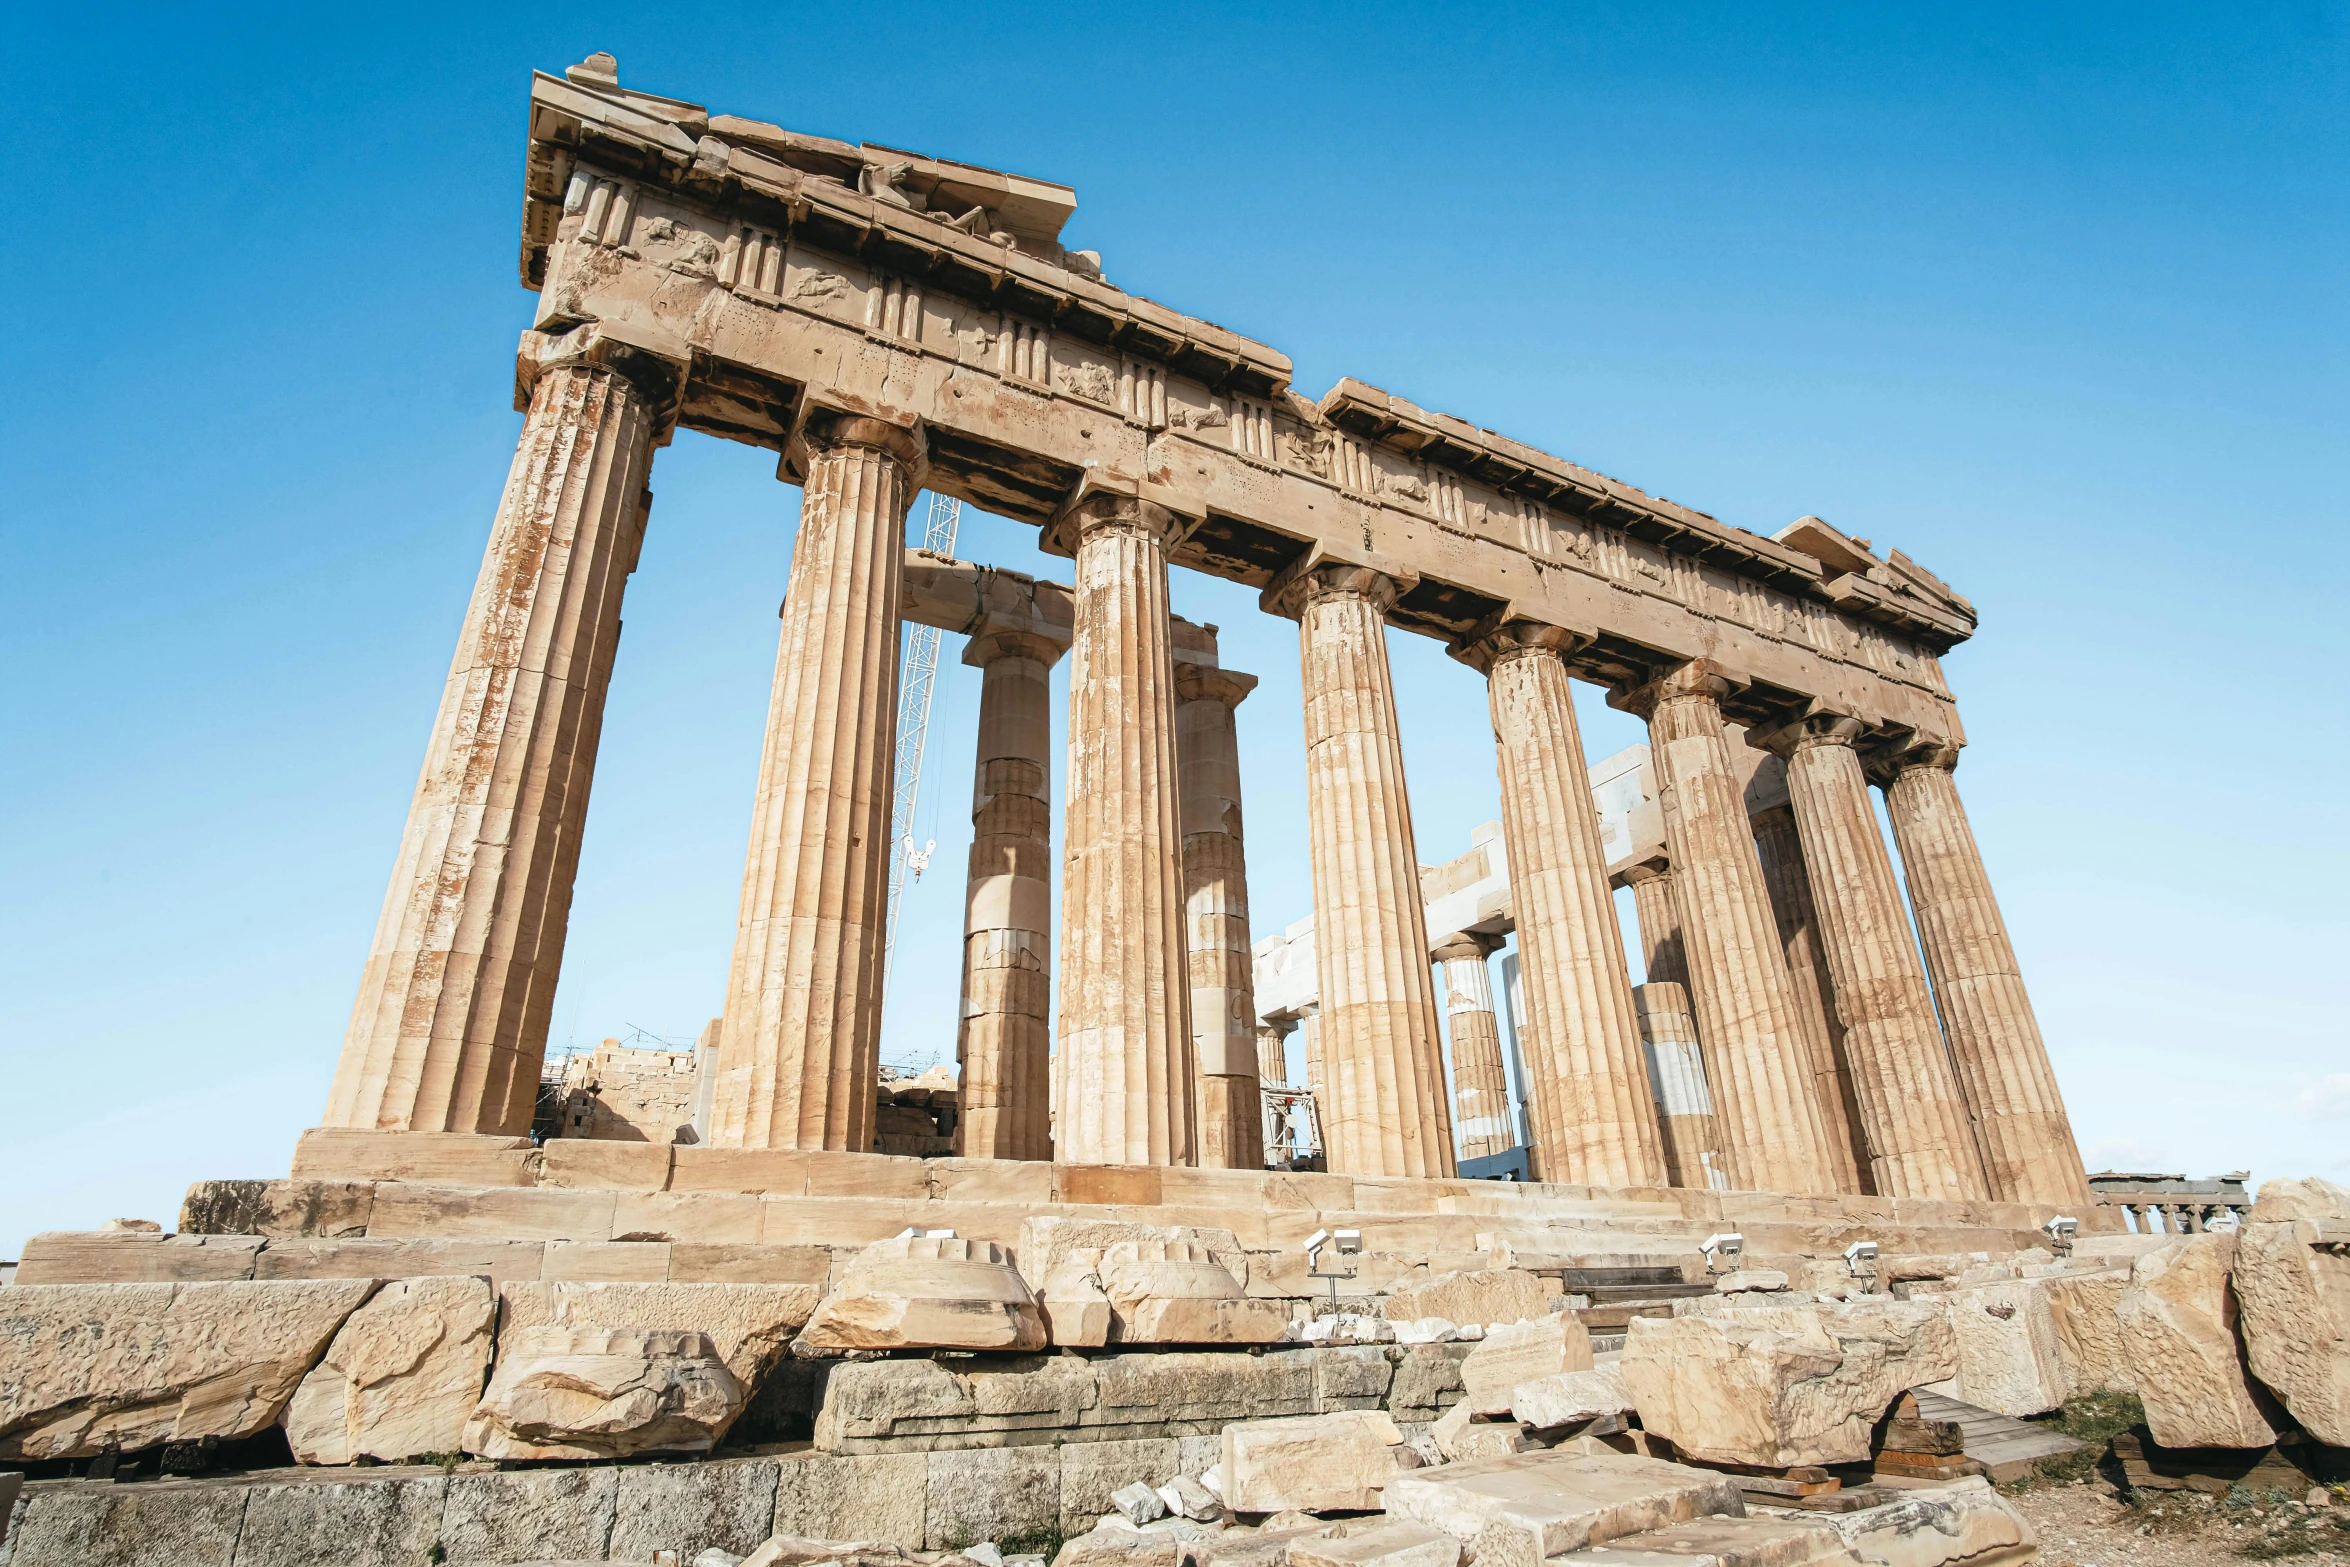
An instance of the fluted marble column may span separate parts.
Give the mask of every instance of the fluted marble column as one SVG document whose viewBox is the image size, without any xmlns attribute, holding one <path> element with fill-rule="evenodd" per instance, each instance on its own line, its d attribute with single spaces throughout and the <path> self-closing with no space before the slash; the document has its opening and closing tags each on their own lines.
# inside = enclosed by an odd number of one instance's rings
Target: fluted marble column
<svg viewBox="0 0 2350 1567">
<path fill-rule="evenodd" d="M 1862 727 L 1856 720 L 1825 715 L 1798 722 L 1770 739 L 1786 758 L 1788 789 L 1826 957 L 1878 1194 L 1945 1201 L 1979 1199 L 1987 1195 L 1969 1116 L 1938 1026 L 1924 973 L 1854 742 Z"/>
<path fill-rule="evenodd" d="M 1735 1186 L 1803 1195 L 1828 1193 L 1834 1185 L 1812 1087 L 1810 1064 L 1762 879 L 1740 781 L 1727 750 L 1719 701 L 1729 683 L 1701 660 L 1673 667 L 1643 687 L 1611 696 L 1611 702 L 1647 717 L 1683 934 L 1690 993 Z"/>
<path fill-rule="evenodd" d="M 1877 1188 L 1861 1130 L 1863 1122 L 1845 1056 L 1846 1030 L 1836 1010 L 1834 982 L 1818 927 L 1811 888 L 1792 806 L 1781 804 L 1751 813 L 1758 855 L 1787 965 L 1798 1019 L 1803 1028 L 1811 1060 L 1815 1093 L 1838 1192 L 1876 1194 Z M 1782 766 L 1777 758 L 1767 758 L 1766 765 Z"/>
<path fill-rule="evenodd" d="M 1025 618 L 1015 625 L 990 616 L 974 627 L 962 661 L 983 670 L 975 771 L 958 1053 L 961 1069 L 956 1152 L 967 1157 L 1038 1160 L 1051 1158 L 1050 1073 L 1050 670 L 1068 646 Z"/>
<path fill-rule="evenodd" d="M 1318 1002 L 1301 1008 L 1299 1021 L 1305 1087 L 1316 1096 L 1317 1107 L 1327 1102 L 1328 1082 L 1323 1058 L 1321 1021 Z"/>
<path fill-rule="evenodd" d="M 1670 1181 L 1673 1186 L 1701 1189 L 1726 1189 L 1729 1183 L 1722 1152 L 1720 1132 L 1684 984 L 1653 980 L 1633 988 L 1633 1003 L 1642 1034 L 1649 1080 L 1660 1125 Z"/>
<path fill-rule="evenodd" d="M 1882 769 L 1888 810 L 1953 1061 L 1974 1116 L 1990 1194 L 1995 1200 L 2085 1206 L 2090 1200 L 2081 1158 L 2017 961 L 1952 774 L 1956 748 L 1915 749 L 1892 759 Z"/>
<path fill-rule="evenodd" d="M 1633 889 L 1638 933 L 1643 953 L 1645 982 L 1686 985 L 1687 977 L 1681 921 L 1673 892 L 1669 862 L 1663 856 L 1628 867 L 1623 874 L 1623 881 Z"/>
<path fill-rule="evenodd" d="M 1455 1125 L 1462 1160 L 1506 1152 L 1517 1145 L 1510 1110 L 1507 1074 L 1491 985 L 1489 955 L 1501 945 L 1500 938 L 1461 931 L 1440 939 L 1431 953 L 1441 975 L 1452 1064 Z"/>
<path fill-rule="evenodd" d="M 1310 847 L 1314 895 L 1322 1079 L 1315 1083 L 1332 1173 L 1448 1177 L 1456 1172 L 1424 913 L 1383 618 L 1399 591 L 1393 580 L 1366 568 L 1327 565 L 1304 572 L 1266 593 L 1265 607 L 1300 620 Z"/>
<path fill-rule="evenodd" d="M 520 439 L 461 632 L 337 1068 L 323 1124 L 342 1128 L 522 1135 L 531 1124 L 625 586 L 638 558 L 650 501 L 646 476 L 677 389 L 673 369 L 582 329 L 561 339 L 527 334 L 540 356 Z"/>
<path fill-rule="evenodd" d="M 1255 677 L 1190 660 L 1175 665 L 1177 742 L 1181 780 L 1180 817 L 1186 907 L 1190 1021 L 1197 1068 L 1199 1164 L 1209 1168 L 1262 1169 L 1264 1154 L 1235 709 L 1258 684 Z"/>
<path fill-rule="evenodd" d="M 727 1147 L 870 1151 L 873 1142 L 900 646 L 904 516 L 920 480 L 921 435 L 873 418 L 819 414 L 806 427 L 801 512 L 793 551 L 724 1014 L 713 1143 Z"/>
<path fill-rule="evenodd" d="M 1528 1063 L 1535 1178 L 1604 1186 L 1663 1186 L 1667 1176 L 1599 827 L 1564 655 L 1577 640 L 1561 629 L 1516 620 L 1458 651 L 1463 660 L 1486 673 L 1497 751 L 1505 834 L 1528 1014 L 1523 1046 Z"/>
<path fill-rule="evenodd" d="M 1076 547 L 1075 637 L 1070 676 L 1069 783 L 1064 832 L 1058 1078 L 1060 1114 L 1055 1159 L 1065 1163 L 1168 1165 L 1196 1163 L 1195 1057 L 1189 1028 L 1174 688 L 1165 546 L 1179 519 L 1156 504 L 1096 494 L 1078 503 L 1062 521 Z"/>
</svg>

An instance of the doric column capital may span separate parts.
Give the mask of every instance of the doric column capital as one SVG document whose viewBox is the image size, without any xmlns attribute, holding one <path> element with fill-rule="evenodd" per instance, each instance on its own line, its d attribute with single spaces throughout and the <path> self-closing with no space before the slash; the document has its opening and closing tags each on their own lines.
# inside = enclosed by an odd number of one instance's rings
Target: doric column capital
<svg viewBox="0 0 2350 1567">
<path fill-rule="evenodd" d="M 1174 666 L 1176 691 L 1180 702 L 1211 700 L 1221 703 L 1228 708 L 1236 708 L 1258 686 L 1258 677 L 1213 665 L 1179 660 Z"/>
<path fill-rule="evenodd" d="M 589 322 L 562 333 L 525 330 L 517 348 L 514 407 L 527 412 L 538 383 L 551 370 L 579 366 L 607 372 L 627 383 L 645 399 L 654 429 L 654 445 L 664 445 L 673 431 L 689 368 L 683 359 L 623 338 L 601 323 Z"/>
<path fill-rule="evenodd" d="M 1511 618 L 1477 628 L 1450 650 L 1451 656 L 1489 676 L 1496 666 L 1516 658 L 1532 656 L 1567 656 L 1592 640 L 1590 636 L 1529 619 Z"/>
<path fill-rule="evenodd" d="M 1172 508 L 1140 496 L 1101 489 L 1081 489 L 1045 528 L 1047 546 L 1071 555 L 1085 541 L 1105 534 L 1120 533 L 1148 539 L 1165 549 L 1186 533 L 1195 520 Z"/>
<path fill-rule="evenodd" d="M 989 613 L 983 613 L 969 630 L 969 639 L 962 656 L 963 664 L 982 669 L 1004 657 L 1030 658 L 1050 668 L 1071 648 L 1071 636 L 1067 629 L 1051 627 L 1030 617 Z"/>
<path fill-rule="evenodd" d="M 1431 945 L 1431 962 L 1464 961 L 1482 961 L 1504 944 L 1506 938 L 1472 931 L 1457 931 L 1439 938 Z"/>
<path fill-rule="evenodd" d="M 1372 601 L 1383 616 L 1393 606 L 1406 587 L 1395 578 L 1372 567 L 1329 561 L 1284 569 L 1263 592 L 1259 603 L 1267 612 L 1291 619 L 1302 619 L 1306 607 L 1321 600 L 1339 597 L 1363 598 Z"/>
<path fill-rule="evenodd" d="M 1954 771 L 1959 759 L 1961 748 L 1954 744 L 1938 741 L 1889 746 L 1872 750 L 1863 758 L 1870 781 L 1881 786 L 1890 786 L 1903 772 L 1917 768 L 1927 768 L 1949 773 Z"/>
<path fill-rule="evenodd" d="M 1733 679 L 1710 660 L 1696 659 L 1661 668 L 1643 683 L 1611 689 L 1607 704 L 1650 720 L 1658 708 L 1673 701 L 1701 699 L 1718 704 L 1720 699 L 1744 683 Z"/>
<path fill-rule="evenodd" d="M 1803 751 L 1826 745 L 1855 746 L 1867 727 L 1857 719 L 1831 712 L 1819 712 L 1773 730 L 1749 729 L 1747 737 L 1748 744 L 1784 758 L 1791 758 Z"/>
<path fill-rule="evenodd" d="M 850 447 L 868 448 L 891 458 L 907 471 L 910 482 L 919 483 L 927 468 L 926 438 L 920 420 L 852 411 L 820 408 L 811 410 L 796 433 L 795 445 L 804 445 L 810 455 Z"/>
<path fill-rule="evenodd" d="M 1612 880 L 1617 884 L 1630 887 L 1636 887 L 1646 883 L 1667 880 L 1672 869 L 1666 853 L 1660 852 L 1646 859 L 1630 864 L 1615 872 Z"/>
</svg>

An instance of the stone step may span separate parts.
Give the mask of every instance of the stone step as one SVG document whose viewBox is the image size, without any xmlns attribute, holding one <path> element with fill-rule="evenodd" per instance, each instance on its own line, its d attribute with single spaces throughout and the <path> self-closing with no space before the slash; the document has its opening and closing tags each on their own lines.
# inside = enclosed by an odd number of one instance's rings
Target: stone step
<svg viewBox="0 0 2350 1567">
<path fill-rule="evenodd" d="M 1627 1454 L 1571 1452 L 1561 1449 L 1401 1473 L 1383 1491 L 1388 1515 L 1453 1535 L 1481 1567 L 1536 1567 L 1550 1558 L 1698 1518 L 1743 1512 L 1740 1494 L 1729 1477 L 1655 1459 Z"/>
<path fill-rule="evenodd" d="M 1699 1517 L 1618 1538 L 1606 1544 L 1549 1558 L 1545 1567 L 1809 1567 L 1833 1563 L 1847 1567 L 1851 1560 L 1836 1529 L 1822 1521 L 1784 1516 L 1716 1516 Z"/>
</svg>

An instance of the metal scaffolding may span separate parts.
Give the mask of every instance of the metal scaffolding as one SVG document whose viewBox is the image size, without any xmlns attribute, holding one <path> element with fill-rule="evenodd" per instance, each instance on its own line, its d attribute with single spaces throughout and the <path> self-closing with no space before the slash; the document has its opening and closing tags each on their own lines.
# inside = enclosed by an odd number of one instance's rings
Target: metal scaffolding
<svg viewBox="0 0 2350 1567">
<path fill-rule="evenodd" d="M 926 868 L 936 840 L 917 848 L 912 837 L 942 632 L 933 626 L 907 625 L 904 629 L 895 764 L 885 938 L 884 986 L 892 973 L 902 897 L 909 871 L 916 880 Z M 955 546 L 961 511 L 960 500 L 932 492 L 920 547 L 951 557 Z"/>
</svg>

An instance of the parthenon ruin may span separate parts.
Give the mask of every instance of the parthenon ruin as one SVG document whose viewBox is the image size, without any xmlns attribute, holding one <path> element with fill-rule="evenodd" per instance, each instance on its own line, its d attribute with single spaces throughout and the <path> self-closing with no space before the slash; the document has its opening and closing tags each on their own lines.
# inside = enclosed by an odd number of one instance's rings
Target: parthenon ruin
<svg viewBox="0 0 2350 1567">
<path fill-rule="evenodd" d="M 1615 1189 L 1713 1181 L 1753 1190 L 2085 1205 L 2088 1193 L 2054 1077 L 1952 775 L 1965 737 L 1938 658 L 1973 632 L 1969 602 L 1916 564 L 1808 517 L 1768 539 L 1351 379 L 1309 402 L 1277 350 L 1122 291 L 1058 238 L 1075 198 L 1065 186 L 737 119 L 623 87 L 601 57 L 533 85 L 521 271 L 540 302 L 516 360 L 524 429 L 452 669 L 323 1124 L 340 1133 L 518 1135 L 530 1124 L 626 584 L 650 515 L 652 456 L 680 426 L 771 449 L 803 492 L 719 1047 L 709 1142 L 718 1149 L 871 1149 L 899 632 L 908 615 L 964 633 L 984 683 L 961 1037 L 966 1155 L 1072 1164 L 1262 1166 L 1234 708 L 1252 685 L 1167 608 L 1171 568 L 1235 579 L 1300 628 L 1318 994 L 1313 1080 L 1332 1172 L 1418 1178 L 1457 1170 L 1438 1002 L 1471 979 L 1472 936 L 1427 927 L 1385 632 L 1426 634 L 1488 680 L 1525 1019 L 1519 1047 L 1535 1176 Z M 1647 721 L 1660 839 L 1636 866 L 1610 867 L 1569 688 L 1579 679 Z M 1073 587 L 906 554 L 903 520 L 924 486 L 1038 526 L 1043 549 L 1074 560 Z M 1650 1072 L 1661 1026 L 1701 1085 L 1718 1147 L 1684 1158 Z M 1630 983 L 1610 883 L 1634 885 L 1653 994 Z M 1069 755 L 1048 755 L 1047 671 L 1070 658 Z M 1058 943 L 1052 926 L 1051 775 L 1065 768 Z M 1782 802 L 1750 814 L 1747 784 L 1767 752 Z M 1879 830 L 1870 784 L 1883 788 L 1909 896 Z M 1461 1092 L 1491 1097 L 1493 1064 L 1472 1050 Z M 1046 1019 L 1055 946 L 1060 1015 Z"/>
<path fill-rule="evenodd" d="M 2141 1398 L 2146 1425 L 2113 1440 L 2133 1484 L 2350 1479 L 2350 1192 L 2325 1182 L 2085 1172 L 1954 775 L 1965 736 L 1938 660 L 1975 630 L 1969 602 L 1910 560 L 1806 516 L 1768 539 L 1352 379 L 1309 401 L 1276 349 L 1122 291 L 1059 237 L 1075 193 L 1045 181 L 797 133 L 627 88 L 595 54 L 531 87 L 520 273 L 538 303 L 515 360 L 521 426 L 321 1123 L 301 1134 L 288 1173 L 195 1181 L 176 1217 L 33 1236 L 0 1298 L 0 1562 L 657 1567 L 1666 1567 L 2015 1567 L 2039 1556 L 2028 1508 L 1990 1488 L 2083 1445 L 2035 1418 L 2088 1399 Z M 548 1071 L 547 1044 L 627 586 L 652 517 L 654 456 L 681 427 L 771 451 L 800 497 L 727 981 L 698 1037 L 605 1046 Z M 909 1077 L 880 1061 L 903 670 L 925 681 L 944 636 L 978 674 L 956 1060 Z M 1429 637 L 1487 697 L 1500 819 L 1417 835 L 1389 649 Z M 1301 741 L 1312 913 L 1253 930 L 1242 770 L 1269 730 Z M 1277 713 L 1223 630 L 1171 612 L 1177 568 L 1238 582 L 1297 628 L 1303 712 Z M 1031 526 L 1068 581 L 907 546 L 908 509 L 921 489 Z M 1646 724 L 1646 742 L 1587 761 L 1575 682 Z"/>
</svg>

